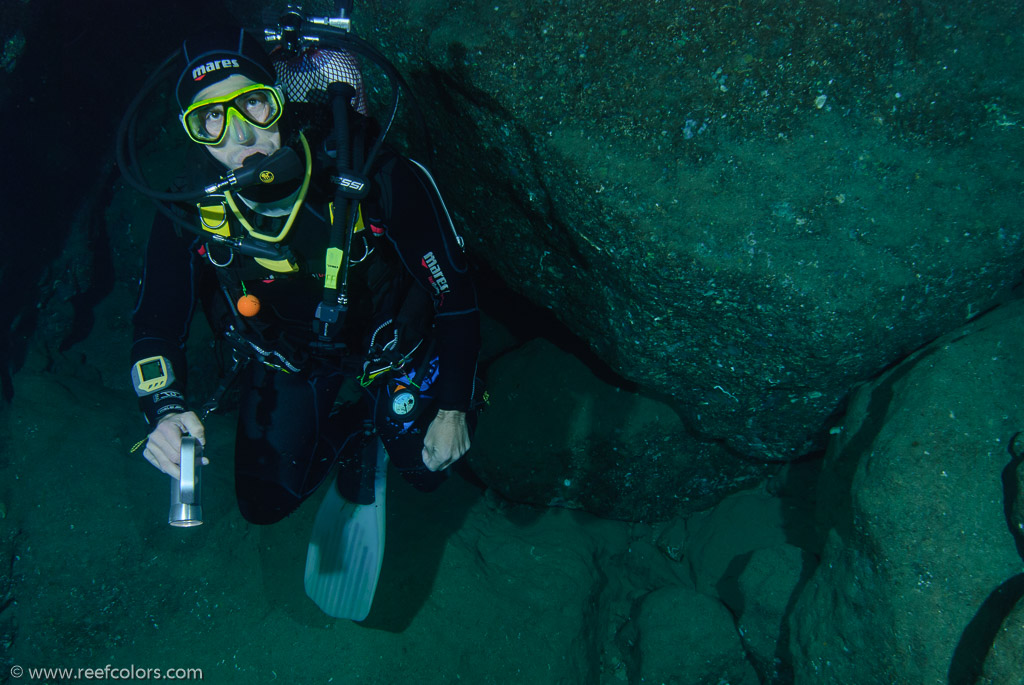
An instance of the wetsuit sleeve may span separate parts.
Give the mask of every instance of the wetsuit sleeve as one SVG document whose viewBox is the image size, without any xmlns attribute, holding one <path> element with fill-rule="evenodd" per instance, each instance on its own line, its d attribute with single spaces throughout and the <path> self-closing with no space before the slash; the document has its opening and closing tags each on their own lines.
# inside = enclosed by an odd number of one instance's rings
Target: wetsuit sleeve
<svg viewBox="0 0 1024 685">
<path fill-rule="evenodd" d="M 406 268 L 431 295 L 435 313 L 435 332 L 440 368 L 437 384 L 440 409 L 467 411 L 472 403 L 480 338 L 480 324 L 477 297 L 467 261 L 455 233 L 451 220 L 433 180 L 425 169 L 403 158 L 390 159 L 375 177 L 380 189 L 380 208 L 385 235 L 394 245 Z"/>
<path fill-rule="evenodd" d="M 174 374 L 174 382 L 162 390 L 140 397 L 140 406 L 150 424 L 154 424 L 166 413 L 187 411 L 186 393 L 187 371 L 185 348 L 190 324 L 197 300 L 197 255 L 190 246 L 195 237 L 178 235 L 169 219 L 158 213 L 149 239 L 137 303 L 132 320 L 134 328 L 131 361 L 133 365 L 140 360 L 159 355 L 169 360 Z"/>
</svg>

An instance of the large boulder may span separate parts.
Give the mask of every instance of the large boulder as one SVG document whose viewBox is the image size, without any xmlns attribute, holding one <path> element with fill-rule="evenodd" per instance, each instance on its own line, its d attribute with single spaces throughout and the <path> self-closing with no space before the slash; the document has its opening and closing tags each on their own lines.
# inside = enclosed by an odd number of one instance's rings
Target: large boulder
<svg viewBox="0 0 1024 685">
<path fill-rule="evenodd" d="M 722 682 L 751 685 L 759 682 L 756 673 L 745 657 L 732 615 L 722 604 L 689 588 L 673 586 L 656 590 L 646 597 L 640 605 L 636 620 L 639 640 L 641 682 L 662 683 L 669 685 L 715 685 Z"/>
<path fill-rule="evenodd" d="M 934 342 L 856 393 L 829 450 L 820 482 L 818 519 L 827 536 L 820 565 L 803 590 L 791 617 L 793 657 L 797 683 L 958 683 L 962 682 L 1017 683 L 1024 681 L 1024 663 L 1020 658 L 1020 607 L 1014 608 L 1024 593 L 1020 571 L 1024 549 L 1019 494 L 1024 477 L 1018 433 L 1024 426 L 1024 404 L 1019 393 L 1024 381 L 1024 302 L 1017 301 L 982 317 L 964 329 Z"/>
<path fill-rule="evenodd" d="M 806 559 L 809 555 L 798 547 L 783 544 L 772 547 L 759 549 L 750 554 L 737 578 L 738 594 L 743 600 L 738 619 L 738 628 L 749 658 L 754 664 L 764 683 L 773 685 L 793 682 L 788 648 L 789 636 L 787 617 L 806 568 Z"/>
<path fill-rule="evenodd" d="M 1020 272 L 1024 230 L 1018 207 L 1022 174 L 1016 113 L 1024 109 L 1016 70 L 1024 44 L 1009 33 L 1011 6 L 1000 4 L 775 3 L 764 0 L 725 7 L 717 3 L 556 3 L 540 0 L 510 4 L 401 1 L 360 9 L 361 30 L 395 60 L 420 96 L 436 145 L 436 172 L 473 251 L 488 261 L 511 287 L 552 311 L 622 375 L 675 400 L 698 433 L 748 455 L 785 461 L 825 446 L 824 425 L 853 385 L 987 308 Z"/>
</svg>

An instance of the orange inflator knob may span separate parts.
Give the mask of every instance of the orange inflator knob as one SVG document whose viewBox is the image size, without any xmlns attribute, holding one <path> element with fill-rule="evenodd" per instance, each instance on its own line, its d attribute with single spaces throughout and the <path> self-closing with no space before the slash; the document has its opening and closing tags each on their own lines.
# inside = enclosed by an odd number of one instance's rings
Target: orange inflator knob
<svg viewBox="0 0 1024 685">
<path fill-rule="evenodd" d="M 245 317 L 251 317 L 256 315 L 260 310 L 260 302 L 258 298 L 251 294 L 247 294 L 238 299 L 236 304 L 239 314 Z"/>
</svg>

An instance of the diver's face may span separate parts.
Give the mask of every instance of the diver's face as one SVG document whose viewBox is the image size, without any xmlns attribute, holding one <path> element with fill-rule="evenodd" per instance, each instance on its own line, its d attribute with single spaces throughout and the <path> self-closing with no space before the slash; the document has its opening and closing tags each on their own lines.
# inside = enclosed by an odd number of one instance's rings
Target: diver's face
<svg viewBox="0 0 1024 685">
<path fill-rule="evenodd" d="M 227 122 L 228 129 L 222 142 L 216 145 L 205 146 L 216 160 L 229 169 L 239 169 L 246 159 L 257 153 L 261 153 L 268 156 L 281 148 L 281 137 L 277 123 L 264 130 L 252 125 L 240 116 L 230 116 Z M 195 95 L 192 103 L 229 95 L 257 83 L 242 75 L 236 74 L 210 85 Z"/>
</svg>

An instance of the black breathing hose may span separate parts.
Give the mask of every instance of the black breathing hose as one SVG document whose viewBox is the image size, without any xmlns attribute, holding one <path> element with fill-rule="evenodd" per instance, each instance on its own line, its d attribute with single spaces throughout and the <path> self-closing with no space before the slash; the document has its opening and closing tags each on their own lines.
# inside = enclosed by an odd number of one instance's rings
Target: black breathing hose
<svg viewBox="0 0 1024 685">
<path fill-rule="evenodd" d="M 348 83 L 332 83 L 329 88 L 332 101 L 333 118 L 336 144 L 336 172 L 338 180 L 354 172 L 349 128 L 348 111 L 355 89 Z M 324 302 L 329 305 L 334 298 L 342 305 L 347 304 L 340 300 L 347 294 L 348 268 L 354 222 L 351 210 L 351 197 L 339 183 L 335 195 L 335 205 L 336 215 L 344 218 L 340 221 L 332 221 L 331 240 L 332 245 L 344 244 L 340 269 L 341 281 L 334 290 L 324 288 Z"/>
<path fill-rule="evenodd" d="M 126 181 L 135 188 L 152 199 L 172 202 L 198 199 L 204 196 L 205 192 L 202 188 L 184 192 L 163 192 L 153 189 L 145 178 L 137 158 L 136 131 L 139 111 L 142 103 L 169 74 L 172 63 L 179 58 L 181 51 L 180 47 L 172 53 L 158 66 L 156 70 L 147 80 L 129 106 L 118 127 L 115 149 L 117 163 Z"/>
</svg>

